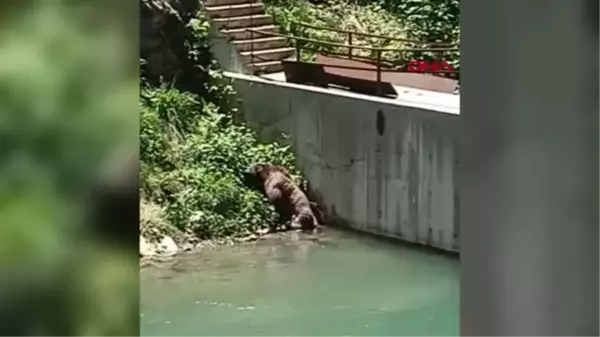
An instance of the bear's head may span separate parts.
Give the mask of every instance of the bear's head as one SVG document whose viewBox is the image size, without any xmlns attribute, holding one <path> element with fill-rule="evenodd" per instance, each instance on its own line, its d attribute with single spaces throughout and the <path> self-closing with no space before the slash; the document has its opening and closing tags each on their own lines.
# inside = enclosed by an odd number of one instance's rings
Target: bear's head
<svg viewBox="0 0 600 337">
<path fill-rule="evenodd" d="M 262 190 L 264 187 L 264 183 L 267 178 L 268 177 L 271 165 L 269 164 L 264 164 L 258 163 L 260 164 L 255 164 L 251 166 L 245 171 L 242 173 L 243 177 L 243 181 L 244 185 L 250 188 L 255 189 Z"/>
</svg>

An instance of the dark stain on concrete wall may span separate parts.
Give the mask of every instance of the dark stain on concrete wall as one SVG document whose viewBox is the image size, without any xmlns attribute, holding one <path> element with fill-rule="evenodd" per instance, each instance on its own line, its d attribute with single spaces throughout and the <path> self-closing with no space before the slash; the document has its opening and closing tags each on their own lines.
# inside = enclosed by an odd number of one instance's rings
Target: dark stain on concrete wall
<svg viewBox="0 0 600 337">
<path fill-rule="evenodd" d="M 377 113 L 376 125 L 379 136 L 381 136 L 384 134 L 385 130 L 385 117 L 382 111 L 383 110 L 378 110 Z"/>
</svg>

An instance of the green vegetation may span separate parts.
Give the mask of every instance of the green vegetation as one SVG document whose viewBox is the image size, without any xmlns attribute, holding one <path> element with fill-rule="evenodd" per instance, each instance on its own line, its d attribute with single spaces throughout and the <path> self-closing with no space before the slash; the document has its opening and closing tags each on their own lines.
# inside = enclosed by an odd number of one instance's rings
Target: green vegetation
<svg viewBox="0 0 600 337">
<path fill-rule="evenodd" d="M 272 162 L 293 169 L 294 158 L 289 148 L 278 143 L 264 144 L 258 143 L 255 133 L 241 122 L 233 88 L 221 75 L 216 64 L 209 60 L 208 25 L 201 14 L 189 24 L 187 43 L 190 59 L 195 60 L 195 71 L 201 76 L 208 79 L 198 93 L 176 89 L 174 84 L 155 86 L 143 83 L 140 101 L 140 136 L 142 206 L 142 232 L 180 233 L 193 234 L 202 239 L 218 238 L 228 236 L 248 235 L 260 229 L 277 225 L 275 211 L 265 203 L 259 194 L 244 187 L 241 181 L 241 172 L 255 162 Z"/>
<path fill-rule="evenodd" d="M 460 42 L 459 14 L 459 0 L 394 0 L 374 1 L 329 0 L 316 4 L 306 0 L 265 0 L 268 13 L 272 15 L 285 32 L 317 40 L 347 44 L 348 34 L 305 28 L 294 28 L 294 22 L 301 21 L 315 26 L 360 32 L 398 38 L 432 42 Z M 410 43 L 374 38 L 353 36 L 353 45 L 377 47 L 395 49 L 425 47 Z M 382 56 L 385 60 L 392 60 L 402 63 L 410 59 L 419 58 L 427 59 L 437 57 L 434 53 L 401 52 L 384 52 Z M 338 53 L 347 53 L 348 49 L 323 46 L 306 43 L 305 47 Z M 459 70 L 459 52 L 443 54 L 444 59 L 452 65 Z M 375 57 L 373 52 L 365 50 L 357 50 L 354 54 L 369 57 Z M 311 57 L 315 54 L 307 52 L 303 57 Z"/>
</svg>

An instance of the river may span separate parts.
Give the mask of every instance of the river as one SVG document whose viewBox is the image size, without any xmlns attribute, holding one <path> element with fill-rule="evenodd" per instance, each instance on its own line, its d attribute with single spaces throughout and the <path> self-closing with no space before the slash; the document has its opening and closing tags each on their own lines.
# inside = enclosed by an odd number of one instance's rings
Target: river
<svg viewBox="0 0 600 337">
<path fill-rule="evenodd" d="M 290 232 L 242 245 L 220 247 L 212 250 L 182 254 L 167 262 L 143 268 L 141 272 L 141 334 L 148 336 L 186 335 L 237 336 L 275 335 L 280 336 L 324 336 L 459 335 L 459 264 L 458 259 L 360 235 L 328 229 L 321 241 L 315 241 L 300 233 Z"/>
</svg>

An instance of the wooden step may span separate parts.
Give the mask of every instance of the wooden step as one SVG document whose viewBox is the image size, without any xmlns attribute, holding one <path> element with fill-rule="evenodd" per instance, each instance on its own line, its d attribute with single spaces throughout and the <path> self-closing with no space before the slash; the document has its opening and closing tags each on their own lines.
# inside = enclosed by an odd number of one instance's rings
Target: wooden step
<svg viewBox="0 0 600 337">
<path fill-rule="evenodd" d="M 260 38 L 249 39 L 243 40 L 237 40 L 231 41 L 238 51 L 243 52 L 254 50 L 255 51 L 267 49 L 275 49 L 282 48 L 288 46 L 286 38 L 282 37 L 259 37 L 262 36 L 256 33 L 255 32 L 255 36 Z"/>
<path fill-rule="evenodd" d="M 294 54 L 296 48 L 286 47 L 282 48 L 259 50 L 242 52 L 241 51 L 240 56 L 244 59 L 245 63 L 255 63 L 271 61 L 286 59 Z"/>
<path fill-rule="evenodd" d="M 220 32 L 230 37 L 234 40 L 243 40 L 250 39 L 252 36 L 251 32 L 247 31 L 245 26 L 244 28 L 224 29 Z M 252 27 L 253 29 L 269 33 L 277 33 L 277 27 L 272 24 L 261 26 Z M 258 35 L 257 33 L 253 33 L 254 37 Z"/>
<path fill-rule="evenodd" d="M 227 5 L 211 6 L 206 6 L 205 8 L 206 12 L 210 17 L 215 18 L 219 18 L 240 16 L 244 16 L 260 14 L 264 14 L 264 5 L 258 1 L 253 3 L 247 3 Z"/>
<path fill-rule="evenodd" d="M 222 18 L 215 18 L 211 21 L 220 28 L 225 28 L 230 29 L 235 28 L 254 27 L 267 25 L 272 24 L 272 20 L 270 16 L 266 14 L 258 14 L 256 15 L 238 16 Z"/>
</svg>

